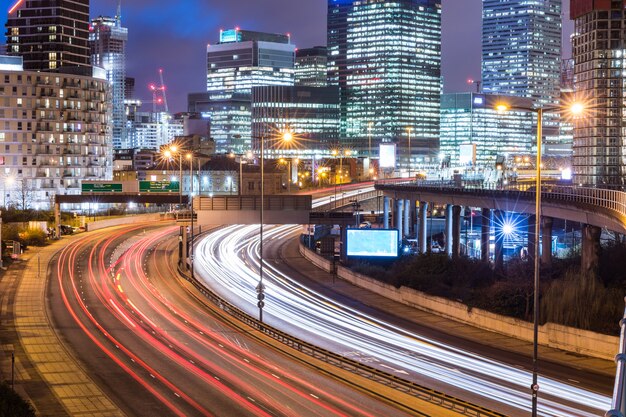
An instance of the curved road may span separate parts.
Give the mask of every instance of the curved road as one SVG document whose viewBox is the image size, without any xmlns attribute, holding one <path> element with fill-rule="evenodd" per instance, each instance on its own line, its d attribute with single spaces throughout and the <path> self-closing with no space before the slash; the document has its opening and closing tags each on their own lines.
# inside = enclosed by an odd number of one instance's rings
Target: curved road
<svg viewBox="0 0 626 417">
<path fill-rule="evenodd" d="M 359 359 L 388 372 L 394 372 L 404 378 L 512 416 L 529 415 L 531 373 L 519 367 L 486 357 L 475 351 L 427 337 L 413 330 L 398 326 L 395 322 L 375 317 L 345 303 L 337 302 L 324 294 L 303 285 L 268 262 L 265 258 L 263 283 L 266 287 L 266 305 L 263 318 L 270 324 L 319 346 Z M 246 226 L 231 226 L 213 232 L 198 243 L 196 251 L 196 270 L 207 286 L 250 314 L 257 316 L 255 288 L 259 280 L 259 264 L 258 225 Z M 598 416 L 610 407 L 610 397 L 542 375 L 539 381 L 541 387 L 540 416 Z M 265 248 L 294 237 L 299 231 L 299 226 L 267 226 Z"/>
<path fill-rule="evenodd" d="M 401 412 L 319 374 L 307 367 L 295 363 L 260 344 L 246 334 L 234 329 L 209 307 L 200 302 L 185 283 L 179 281 L 171 259 L 177 251 L 178 226 L 139 225 L 90 234 L 66 246 L 58 255 L 56 271 L 49 285 L 49 309 L 55 325 L 94 378 L 129 416 L 193 416 L 405 416 Z"/>
</svg>

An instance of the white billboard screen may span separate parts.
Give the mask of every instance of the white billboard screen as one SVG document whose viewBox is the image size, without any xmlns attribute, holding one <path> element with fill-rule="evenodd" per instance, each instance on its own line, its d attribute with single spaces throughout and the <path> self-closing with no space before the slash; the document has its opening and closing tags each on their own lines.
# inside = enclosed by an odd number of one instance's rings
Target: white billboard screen
<svg viewBox="0 0 626 417">
<path fill-rule="evenodd" d="M 398 245 L 399 237 L 398 230 L 394 229 L 347 229 L 346 233 L 347 249 L 346 256 L 365 257 L 398 257 Z"/>
<path fill-rule="evenodd" d="M 396 144 L 380 144 L 379 152 L 380 158 L 380 168 L 396 168 Z"/>
</svg>

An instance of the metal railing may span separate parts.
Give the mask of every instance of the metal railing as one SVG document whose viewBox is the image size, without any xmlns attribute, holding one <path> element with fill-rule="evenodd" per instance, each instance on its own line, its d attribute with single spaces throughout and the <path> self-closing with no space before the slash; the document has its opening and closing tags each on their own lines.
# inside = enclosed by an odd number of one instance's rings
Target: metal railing
<svg viewBox="0 0 626 417">
<path fill-rule="evenodd" d="M 550 185 L 541 186 L 542 199 L 551 202 L 557 202 L 572 203 L 610 211 L 626 226 L 626 192 L 616 190 L 597 188 Z M 376 183 L 377 190 L 397 190 L 408 191 L 431 190 L 435 189 L 451 193 L 471 195 L 488 195 L 496 198 L 509 196 L 514 192 L 518 198 L 534 200 L 535 196 L 535 188 L 532 184 L 499 186 L 492 184 L 485 185 L 477 184 L 461 184 L 450 181 L 404 181 L 392 182 L 382 181 Z"/>
<path fill-rule="evenodd" d="M 612 409 L 605 413 L 605 417 L 626 417 L 626 381 L 624 380 L 626 376 L 626 309 L 625 309 L 623 318 L 620 322 L 621 331 L 620 336 L 620 341 L 618 354 L 616 355 L 615 360 L 617 365 L 616 376 L 612 401 Z"/>
<path fill-rule="evenodd" d="M 264 323 L 251 316 L 219 296 L 182 270 L 180 264 L 178 268 L 179 275 L 192 284 L 200 293 L 217 307 L 242 323 L 267 336 L 299 352 L 326 363 L 389 387 L 429 403 L 455 412 L 461 415 L 477 417 L 505 417 L 505 415 L 465 401 L 438 391 L 424 387 L 420 385 L 348 358 L 301 340 Z M 382 393 L 375 391 L 370 391 L 371 393 L 387 400 L 424 417 L 429 417 L 411 404 L 400 404 L 397 399 L 385 397 Z M 250 336 L 255 337 L 255 333 L 251 331 Z M 345 381 L 354 384 L 354 381 Z M 310 367 L 314 365 L 307 363 Z"/>
</svg>

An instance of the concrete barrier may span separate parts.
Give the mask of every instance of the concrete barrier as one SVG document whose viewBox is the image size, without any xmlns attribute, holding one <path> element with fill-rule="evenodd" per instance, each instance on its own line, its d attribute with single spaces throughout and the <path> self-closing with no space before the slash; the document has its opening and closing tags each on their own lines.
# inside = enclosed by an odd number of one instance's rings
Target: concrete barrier
<svg viewBox="0 0 626 417">
<path fill-rule="evenodd" d="M 359 287 L 369 290 L 389 299 L 443 317 L 486 330 L 498 333 L 529 342 L 533 342 L 533 323 L 496 314 L 483 310 L 469 307 L 465 304 L 439 297 L 429 295 L 413 289 L 405 287 L 398 288 L 361 274 L 356 273 L 340 265 L 337 269 L 337 276 Z M 539 327 L 539 344 L 566 351 L 602 359 L 613 360 L 619 347 L 619 338 L 551 323 L 547 323 Z M 331 272 L 332 262 L 318 255 L 300 244 L 300 253 L 315 265 L 327 272 Z"/>
<path fill-rule="evenodd" d="M 166 214 L 160 213 L 149 213 L 151 214 L 146 214 L 131 216 L 120 217 L 112 219 L 102 220 L 86 224 L 86 231 L 93 231 L 109 227 L 120 225 L 130 224 L 134 223 L 147 222 L 159 221 L 165 219 Z"/>
</svg>

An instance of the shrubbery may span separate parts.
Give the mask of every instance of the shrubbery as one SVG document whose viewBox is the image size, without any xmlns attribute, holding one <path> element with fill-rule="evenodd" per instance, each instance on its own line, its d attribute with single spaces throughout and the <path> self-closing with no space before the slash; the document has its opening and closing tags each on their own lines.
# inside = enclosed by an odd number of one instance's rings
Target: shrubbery
<svg viewBox="0 0 626 417">
<path fill-rule="evenodd" d="M 477 308 L 528 321 L 533 320 L 534 263 L 515 259 L 507 263 L 504 271 L 497 273 L 488 265 L 478 260 L 463 257 L 453 260 L 442 254 L 426 254 L 413 257 L 403 258 L 390 266 L 386 267 L 361 263 L 353 266 L 353 270 L 397 287 L 405 286 L 429 294 L 465 303 L 471 308 Z M 584 273 L 580 270 L 580 259 L 575 257 L 565 260 L 554 259 L 552 267 L 542 268 L 540 284 L 541 321 L 555 323 L 615 335 L 619 333 L 618 323 L 624 312 L 624 297 L 626 293 L 626 272 L 623 267 L 623 261 L 626 257 L 626 245 L 614 243 L 602 249 L 599 271 Z"/>
<path fill-rule="evenodd" d="M 35 417 L 35 412 L 30 403 L 24 400 L 4 381 L 0 386 L 0 417 Z"/>
</svg>

